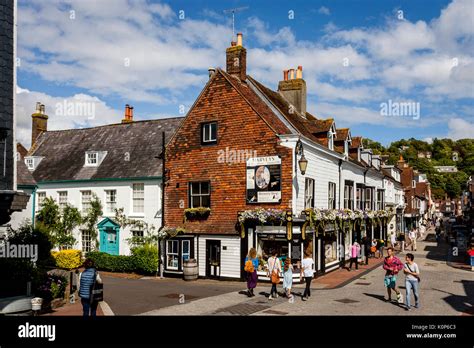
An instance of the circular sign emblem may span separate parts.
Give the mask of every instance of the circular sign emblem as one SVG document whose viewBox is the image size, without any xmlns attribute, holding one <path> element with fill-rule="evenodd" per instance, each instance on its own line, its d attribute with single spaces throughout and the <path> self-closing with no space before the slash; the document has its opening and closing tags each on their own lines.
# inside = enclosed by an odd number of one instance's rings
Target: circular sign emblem
<svg viewBox="0 0 474 348">
<path fill-rule="evenodd" d="M 257 168 L 255 176 L 256 186 L 257 184 L 258 188 L 263 189 L 267 188 L 270 182 L 270 174 L 269 169 L 265 166 L 261 166 Z"/>
</svg>

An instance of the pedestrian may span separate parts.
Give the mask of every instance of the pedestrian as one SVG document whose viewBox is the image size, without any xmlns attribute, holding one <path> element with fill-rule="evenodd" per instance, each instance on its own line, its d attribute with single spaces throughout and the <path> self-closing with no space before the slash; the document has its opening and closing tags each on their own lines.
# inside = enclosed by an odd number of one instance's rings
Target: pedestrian
<svg viewBox="0 0 474 348">
<path fill-rule="evenodd" d="M 277 256 L 278 256 L 278 252 L 275 250 L 270 254 L 272 255 L 268 260 L 268 276 L 271 280 L 272 285 L 269 297 L 268 300 L 273 300 L 273 298 L 278 298 L 277 285 L 280 281 L 280 275 L 282 270 L 280 261 Z"/>
<path fill-rule="evenodd" d="M 351 255 L 349 269 L 347 270 L 351 271 L 352 269 L 352 264 L 355 263 L 355 269 L 358 270 L 358 258 L 360 251 L 360 245 L 356 242 L 358 241 L 354 241 L 353 245 L 351 247 L 351 251 L 350 249 Z"/>
<path fill-rule="evenodd" d="M 363 242 L 365 257 L 365 264 L 368 265 L 369 261 L 370 252 L 371 244 L 370 237 L 369 239 L 366 235 L 365 237 L 364 235 Z"/>
<path fill-rule="evenodd" d="M 411 231 L 409 233 L 409 237 L 412 251 L 416 251 L 417 250 L 416 246 L 416 242 L 417 236 L 416 229 L 414 226 Z"/>
<path fill-rule="evenodd" d="M 245 264 L 244 271 L 246 272 L 247 280 L 247 287 L 248 289 L 247 294 L 249 298 L 255 296 L 254 291 L 257 285 L 258 278 L 257 274 L 257 270 L 259 265 L 259 262 L 257 257 L 257 253 L 255 248 L 251 248 L 248 253 L 247 257 L 245 259 Z"/>
<path fill-rule="evenodd" d="M 371 247 L 371 256 L 375 258 L 375 254 L 377 249 L 377 240 L 375 238 L 372 240 Z"/>
<path fill-rule="evenodd" d="M 102 285 L 102 281 L 97 271 L 94 266 L 94 263 L 92 259 L 86 259 L 84 263 L 85 270 L 80 274 L 79 279 L 79 295 L 83 309 L 83 316 L 86 317 L 90 316 L 95 317 L 98 305 L 98 302 L 93 299 L 92 292 L 93 288 L 96 282 Z"/>
<path fill-rule="evenodd" d="M 310 252 L 306 251 L 304 255 L 304 257 L 302 261 L 300 275 L 300 282 L 304 276 L 306 285 L 302 298 L 303 301 L 305 301 L 311 296 L 310 289 L 311 283 L 314 273 L 313 269 L 314 261 L 311 256 Z"/>
<path fill-rule="evenodd" d="M 399 258 L 394 255 L 393 247 L 388 247 L 387 252 L 388 256 L 385 257 L 383 265 L 383 268 L 386 272 L 384 279 L 384 284 L 387 289 L 388 298 L 386 299 L 387 303 L 391 301 L 391 291 L 393 290 L 396 294 L 398 303 L 403 303 L 403 297 L 396 285 L 396 277 L 400 270 L 403 269 L 403 265 Z"/>
<path fill-rule="evenodd" d="M 424 224 L 423 223 L 420 227 L 419 232 L 421 241 L 422 239 L 423 241 L 424 234 L 426 230 L 426 225 Z"/>
<path fill-rule="evenodd" d="M 288 256 L 285 260 L 284 264 L 283 273 L 283 287 L 287 298 L 292 298 L 291 290 L 293 281 L 293 266 L 289 257 Z"/>
<path fill-rule="evenodd" d="M 383 258 L 383 252 L 385 245 L 385 241 L 383 239 L 379 239 L 377 242 L 377 248 L 379 252 L 379 258 Z"/>
<path fill-rule="evenodd" d="M 391 237 L 391 245 L 395 250 L 396 243 L 397 245 L 396 238 L 396 233 L 394 232 L 392 232 Z"/>
<path fill-rule="evenodd" d="M 411 291 L 413 290 L 415 301 L 415 308 L 419 308 L 419 293 L 420 273 L 418 265 L 414 261 L 414 255 L 409 252 L 406 256 L 406 262 L 403 269 L 406 276 L 405 282 L 406 290 L 406 310 L 409 311 L 411 310 L 411 306 L 410 302 L 411 298 Z"/>
</svg>

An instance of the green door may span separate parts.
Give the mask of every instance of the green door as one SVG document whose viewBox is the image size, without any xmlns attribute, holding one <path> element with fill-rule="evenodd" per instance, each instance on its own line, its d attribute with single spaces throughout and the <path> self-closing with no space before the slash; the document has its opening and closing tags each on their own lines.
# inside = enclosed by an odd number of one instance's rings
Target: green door
<svg viewBox="0 0 474 348">
<path fill-rule="evenodd" d="M 120 226 L 112 220 L 108 218 L 106 218 L 98 224 L 98 227 L 100 235 L 100 251 L 108 253 L 112 255 L 119 255 L 119 244 L 120 230 Z"/>
</svg>

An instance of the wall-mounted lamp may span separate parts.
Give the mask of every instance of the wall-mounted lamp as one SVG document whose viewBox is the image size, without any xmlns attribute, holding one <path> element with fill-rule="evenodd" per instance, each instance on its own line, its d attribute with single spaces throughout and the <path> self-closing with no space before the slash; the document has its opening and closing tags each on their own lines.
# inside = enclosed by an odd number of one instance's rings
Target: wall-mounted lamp
<svg viewBox="0 0 474 348">
<path fill-rule="evenodd" d="M 303 145 L 300 139 L 298 139 L 295 149 L 295 157 L 298 158 L 298 156 L 301 156 L 299 160 L 298 161 L 298 165 L 302 175 L 306 175 L 305 174 L 307 168 L 308 162 L 304 155 L 304 152 Z"/>
</svg>

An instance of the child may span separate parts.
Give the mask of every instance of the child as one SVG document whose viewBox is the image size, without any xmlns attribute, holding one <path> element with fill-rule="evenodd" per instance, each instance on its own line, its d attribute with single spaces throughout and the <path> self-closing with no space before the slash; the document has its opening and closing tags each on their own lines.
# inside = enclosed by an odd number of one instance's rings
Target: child
<svg viewBox="0 0 474 348">
<path fill-rule="evenodd" d="M 291 298 L 292 296 L 291 292 L 292 284 L 293 278 L 292 280 L 293 274 L 293 267 L 291 263 L 291 259 L 289 257 L 285 259 L 284 266 L 284 272 L 283 287 L 285 291 L 287 298 Z"/>
</svg>

